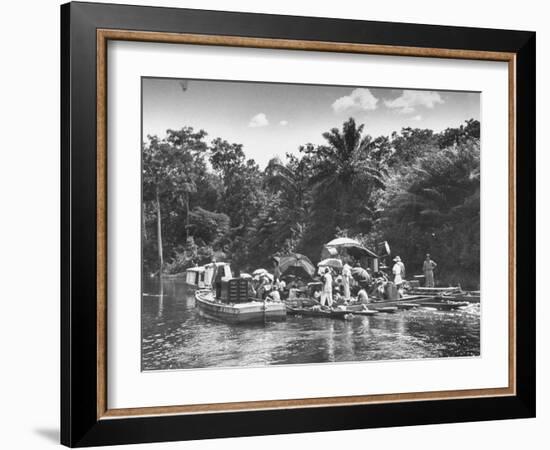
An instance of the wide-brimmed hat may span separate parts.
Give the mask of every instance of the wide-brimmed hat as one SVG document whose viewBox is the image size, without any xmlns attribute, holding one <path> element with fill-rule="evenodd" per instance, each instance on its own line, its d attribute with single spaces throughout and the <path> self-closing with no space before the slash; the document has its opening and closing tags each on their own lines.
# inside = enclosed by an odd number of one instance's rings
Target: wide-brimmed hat
<svg viewBox="0 0 550 450">
<path fill-rule="evenodd" d="M 397 256 L 392 260 L 396 262 L 401 262 L 401 258 L 398 256 Z"/>
</svg>

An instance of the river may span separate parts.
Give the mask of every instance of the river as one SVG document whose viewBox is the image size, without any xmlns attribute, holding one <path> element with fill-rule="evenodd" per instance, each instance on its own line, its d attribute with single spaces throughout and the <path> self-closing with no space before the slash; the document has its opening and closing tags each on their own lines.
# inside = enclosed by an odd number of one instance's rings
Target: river
<svg viewBox="0 0 550 450">
<path fill-rule="evenodd" d="M 257 325 L 232 325 L 218 322 L 201 317 L 195 307 L 193 291 L 177 280 L 164 280 L 162 285 L 157 281 L 146 281 L 142 301 L 142 370 L 161 370 L 224 367 L 244 367 L 280 364 L 300 364 L 313 363 L 480 356 L 480 304 L 473 304 L 461 310 L 446 312 L 425 308 L 367 317 L 357 316 L 347 321 L 310 317 L 287 317 L 287 321 Z"/>
</svg>

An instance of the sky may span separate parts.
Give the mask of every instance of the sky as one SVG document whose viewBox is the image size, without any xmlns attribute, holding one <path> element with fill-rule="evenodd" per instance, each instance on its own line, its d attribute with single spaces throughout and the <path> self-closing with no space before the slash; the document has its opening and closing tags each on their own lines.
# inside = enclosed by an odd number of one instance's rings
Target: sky
<svg viewBox="0 0 550 450">
<path fill-rule="evenodd" d="M 480 94 L 472 92 L 414 90 L 409 89 L 348 86 L 302 85 L 294 84 L 154 78 L 142 78 L 143 140 L 148 135 L 156 135 L 160 138 L 165 137 L 167 129 L 177 129 L 187 125 L 208 132 L 207 141 L 220 137 L 232 143 L 241 143 L 247 158 L 253 158 L 263 169 L 271 158 L 277 156 L 284 160 L 286 152 L 298 154 L 298 147 L 307 143 L 320 144 L 326 143 L 321 134 L 335 127 L 339 128 L 350 117 L 365 125 L 364 132 L 374 137 L 390 134 L 404 127 L 427 128 L 440 131 L 448 127 L 457 127 L 466 120 L 472 118 L 480 120 Z"/>
</svg>

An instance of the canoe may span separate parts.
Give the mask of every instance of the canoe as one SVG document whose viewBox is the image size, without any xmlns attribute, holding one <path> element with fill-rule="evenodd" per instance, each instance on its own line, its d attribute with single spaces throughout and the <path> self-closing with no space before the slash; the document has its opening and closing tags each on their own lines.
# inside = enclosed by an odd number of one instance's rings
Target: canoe
<svg viewBox="0 0 550 450">
<path fill-rule="evenodd" d="M 241 303 L 227 303 L 219 301 L 211 290 L 203 290 L 195 290 L 195 295 L 196 305 L 199 309 L 201 315 L 208 318 L 228 323 L 263 323 L 271 321 L 281 321 L 286 319 L 286 305 L 282 302 L 265 302 L 253 300 Z"/>
<path fill-rule="evenodd" d="M 457 309 L 461 307 L 469 305 L 469 303 L 467 302 L 424 302 L 420 303 L 421 306 L 435 308 L 439 310 L 443 310 L 447 311 Z"/>
<path fill-rule="evenodd" d="M 338 309 L 334 309 L 330 310 L 322 309 L 323 310 L 308 308 L 295 308 L 287 306 L 287 314 L 291 315 L 295 315 L 311 317 L 320 317 L 332 319 L 348 320 L 353 318 L 353 316 L 369 316 L 377 314 L 379 312 L 372 310 L 360 310 Z"/>
<path fill-rule="evenodd" d="M 418 304 L 412 303 L 400 303 L 396 305 L 398 309 L 403 310 L 409 310 L 418 307 Z"/>
<path fill-rule="evenodd" d="M 298 297 L 300 298 L 290 299 L 284 300 L 285 304 L 290 307 L 295 308 L 301 308 L 315 306 L 321 304 L 316 300 L 311 298 L 305 297 Z"/>
<path fill-rule="evenodd" d="M 414 294 L 429 295 L 440 295 L 452 293 L 461 292 L 461 287 L 457 286 L 455 287 L 418 287 L 412 288 L 409 292 Z"/>
<path fill-rule="evenodd" d="M 431 295 L 407 295 L 397 300 L 379 300 L 373 297 L 367 305 L 369 308 L 375 306 L 382 307 L 397 306 L 405 304 L 417 304 L 420 302 L 431 301 L 435 301 L 438 297 Z"/>
<path fill-rule="evenodd" d="M 306 308 L 296 307 L 287 306 L 287 314 L 291 315 L 295 315 L 315 317 L 320 317 L 331 318 L 331 310 L 321 309 Z"/>
<path fill-rule="evenodd" d="M 371 305 L 371 309 L 372 309 L 379 312 L 388 313 L 394 313 L 398 311 L 398 308 L 395 306 L 378 307 L 378 306 Z"/>
<path fill-rule="evenodd" d="M 446 295 L 442 296 L 442 299 L 447 300 L 457 301 L 461 301 L 471 303 L 480 303 L 480 297 L 479 293 L 477 294 L 473 294 L 466 292 L 462 293 Z"/>
<path fill-rule="evenodd" d="M 355 316 L 370 316 L 378 314 L 378 312 L 379 311 L 367 309 L 369 310 L 348 311 L 350 310 L 344 311 L 334 311 L 334 314 L 349 314 Z"/>
</svg>

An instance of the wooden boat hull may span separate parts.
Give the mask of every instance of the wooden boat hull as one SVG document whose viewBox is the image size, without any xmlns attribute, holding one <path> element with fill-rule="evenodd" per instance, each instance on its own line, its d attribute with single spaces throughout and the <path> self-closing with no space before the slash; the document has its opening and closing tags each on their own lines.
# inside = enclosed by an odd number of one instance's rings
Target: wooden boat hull
<svg viewBox="0 0 550 450">
<path fill-rule="evenodd" d="M 370 308 L 381 307 L 387 307 L 394 306 L 399 307 L 400 305 L 417 304 L 428 301 L 434 301 L 437 297 L 429 295 L 407 295 L 397 300 L 381 300 L 371 299 L 373 300 L 366 305 Z"/>
<path fill-rule="evenodd" d="M 323 310 L 307 308 L 299 308 L 287 307 L 287 311 L 289 315 L 296 315 L 310 317 L 320 317 L 332 319 L 348 320 L 354 316 L 369 316 L 377 314 L 378 312 L 373 310 L 355 309 L 349 309 L 349 307 L 345 309 Z"/>
<path fill-rule="evenodd" d="M 345 309 L 347 310 L 333 310 L 331 314 L 335 318 L 340 318 L 346 320 L 347 320 L 351 317 L 356 316 L 370 316 L 378 314 L 378 311 L 372 310 L 349 310 Z"/>
<path fill-rule="evenodd" d="M 419 304 L 421 306 L 435 308 L 439 310 L 443 310 L 447 311 L 457 309 L 466 306 L 470 303 L 466 302 L 455 302 L 451 303 L 447 302 L 423 302 Z"/>
<path fill-rule="evenodd" d="M 331 310 L 322 310 L 307 308 L 303 308 L 291 307 L 287 306 L 287 313 L 290 315 L 296 315 L 314 317 L 320 317 L 331 318 Z"/>
<path fill-rule="evenodd" d="M 215 299 L 211 290 L 197 290 L 195 294 L 196 305 L 199 309 L 200 314 L 208 318 L 228 323 L 242 324 L 249 323 L 262 323 L 274 321 L 282 321 L 286 319 L 286 308 L 283 302 L 266 302 L 252 301 L 244 303 L 229 304 L 220 302 Z"/>
<path fill-rule="evenodd" d="M 444 296 L 442 298 L 445 300 L 459 301 L 471 303 L 480 303 L 480 295 L 458 294 L 454 295 Z"/>
<path fill-rule="evenodd" d="M 401 303 L 396 305 L 398 309 L 403 310 L 409 310 L 415 308 L 416 308 L 420 305 L 413 303 Z"/>
<path fill-rule="evenodd" d="M 394 306 L 387 306 L 383 307 L 377 306 L 371 306 L 372 309 L 379 312 L 387 313 L 391 314 L 396 312 L 398 311 L 398 307 Z"/>
</svg>

